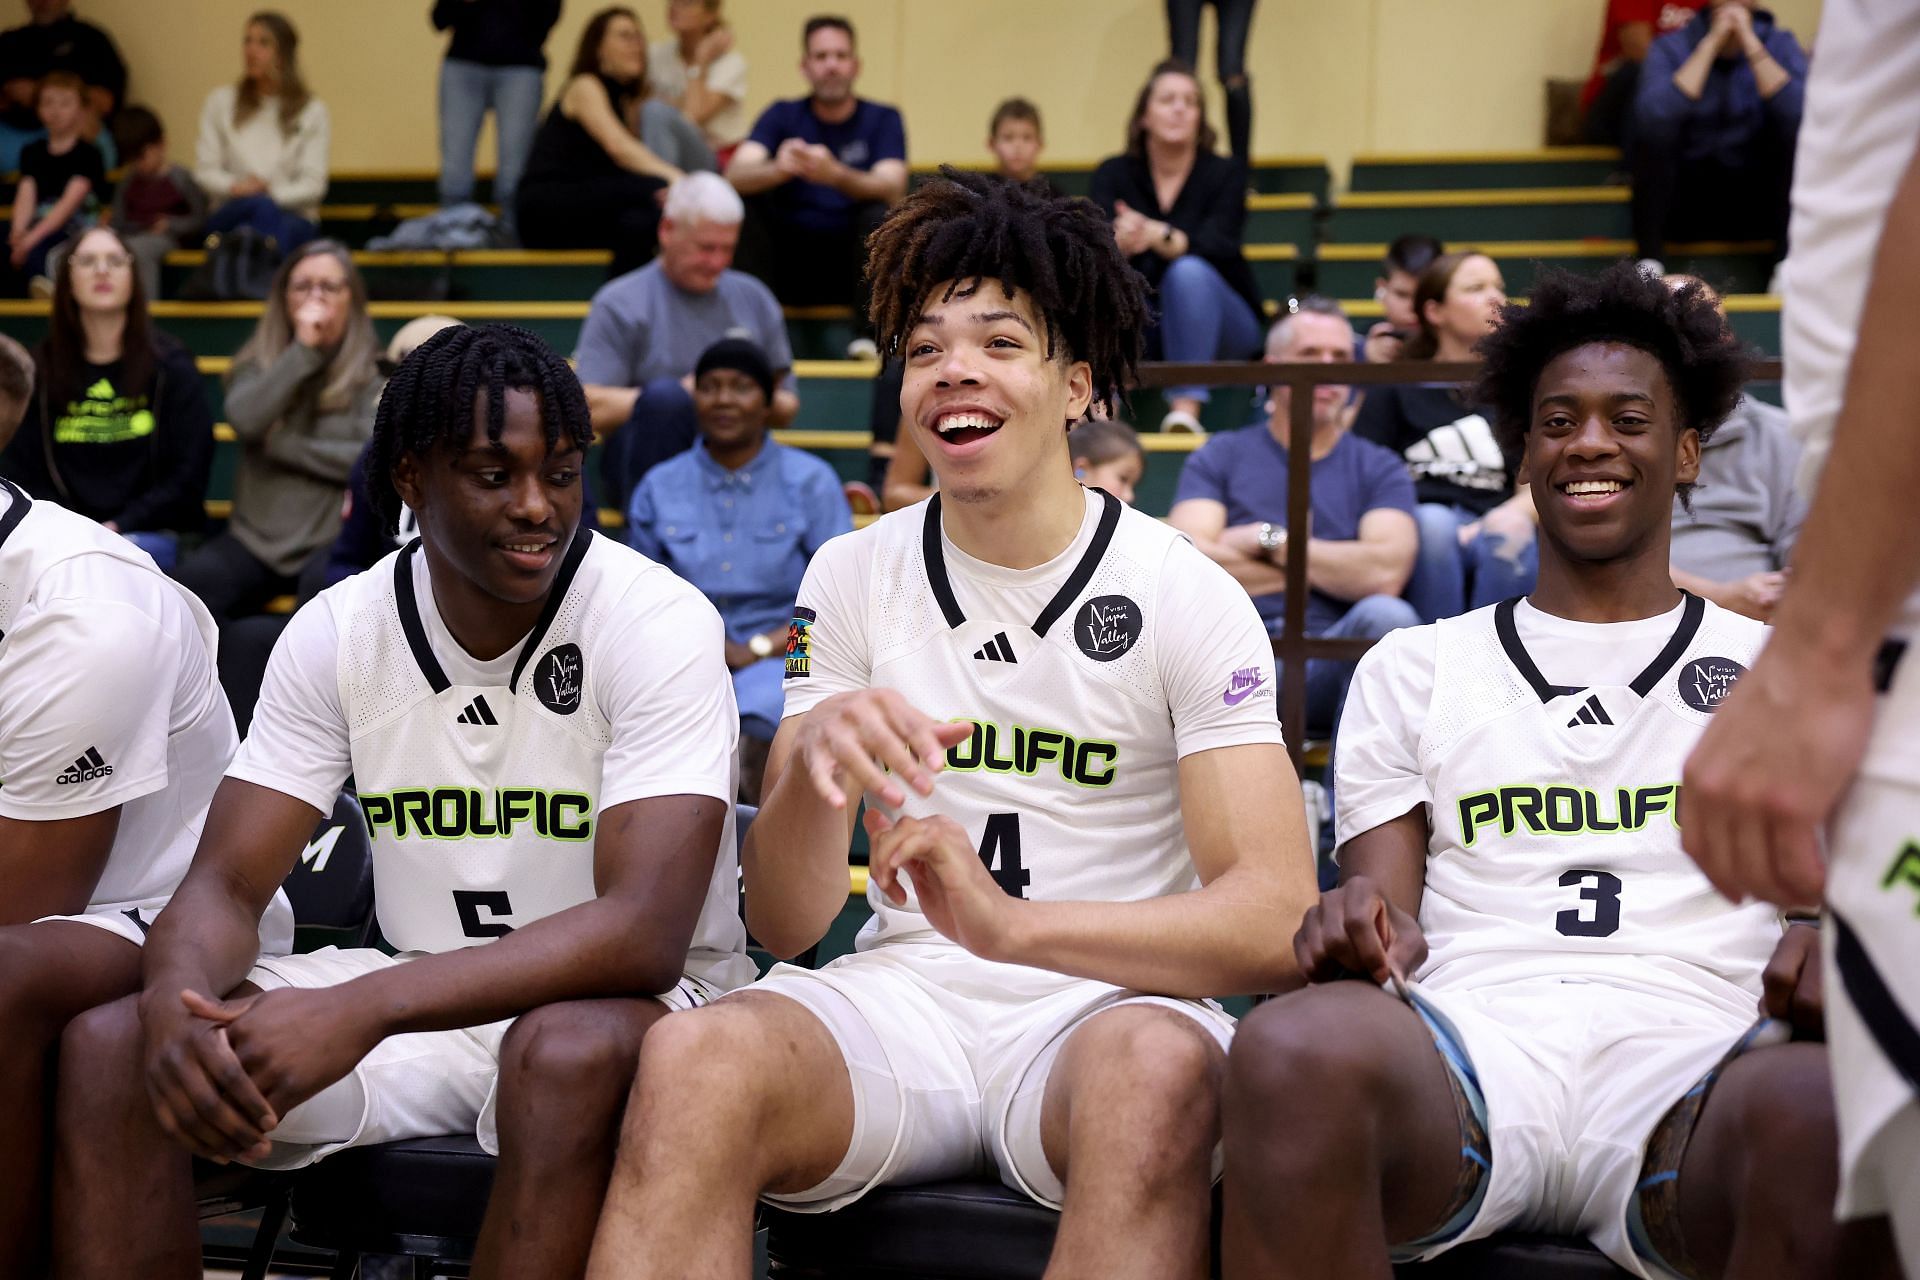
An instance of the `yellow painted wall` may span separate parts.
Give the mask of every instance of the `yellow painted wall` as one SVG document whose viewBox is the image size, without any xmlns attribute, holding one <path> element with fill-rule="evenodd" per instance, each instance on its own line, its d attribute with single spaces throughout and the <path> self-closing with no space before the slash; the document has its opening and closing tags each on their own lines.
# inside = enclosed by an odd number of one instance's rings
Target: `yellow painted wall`
<svg viewBox="0 0 1920 1280">
<path fill-rule="evenodd" d="M 1324 154 L 1339 164 L 1358 152 L 1525 148 L 1542 138 L 1545 78 L 1584 76 L 1597 41 L 1603 0 L 1264 0 L 1256 13 L 1248 65 L 1254 80 L 1256 155 Z M 1089 162 L 1117 150 L 1128 108 L 1145 72 L 1166 47 L 1160 0 L 827 0 L 826 8 L 849 16 L 859 27 L 865 95 L 903 106 L 914 162 L 980 162 L 986 119 L 997 99 L 1017 92 L 1036 100 L 1046 118 L 1051 159 Z M 443 42 L 427 22 L 430 0 L 280 0 L 303 35 L 302 57 L 310 83 L 334 115 L 333 167 L 339 171 L 432 170 L 436 167 L 435 86 Z M 189 159 L 199 106 L 209 88 L 238 74 L 241 26 L 257 0 L 80 0 L 81 13 L 112 31 L 133 70 L 132 98 L 155 107 L 169 126 L 182 159 Z M 797 68 L 799 22 L 813 8 L 783 0 L 725 0 L 751 68 L 751 107 L 803 91 Z M 548 45 L 549 60 L 564 66 L 594 5 L 570 0 Z M 1821 0 L 1774 0 L 1782 21 L 1810 42 Z M 651 34 L 665 32 L 663 0 L 642 0 L 637 9 Z M 1203 71 L 1211 61 L 1211 37 L 1203 36 Z"/>
</svg>

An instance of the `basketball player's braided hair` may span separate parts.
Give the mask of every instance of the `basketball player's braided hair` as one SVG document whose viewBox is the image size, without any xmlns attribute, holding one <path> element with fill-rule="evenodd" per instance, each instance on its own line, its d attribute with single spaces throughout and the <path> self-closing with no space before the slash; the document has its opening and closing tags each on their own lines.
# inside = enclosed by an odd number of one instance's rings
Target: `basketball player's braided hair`
<svg viewBox="0 0 1920 1280">
<path fill-rule="evenodd" d="M 487 436 L 496 443 L 501 439 L 505 421 L 505 392 L 512 387 L 537 394 L 549 450 L 567 440 L 585 451 L 593 440 L 590 416 L 581 386 L 568 364 L 535 334 L 513 325 L 455 326 L 431 336 L 400 363 L 380 396 L 366 468 L 367 485 L 378 522 L 388 534 L 395 532 L 402 502 L 392 480 L 393 466 L 403 453 L 422 457 L 443 441 L 463 449 L 473 435 L 476 398 L 485 391 Z"/>
<path fill-rule="evenodd" d="M 1710 290 L 1696 280 L 1674 286 L 1623 261 L 1594 278 L 1549 268 L 1538 275 L 1528 305 L 1508 304 L 1497 327 L 1477 345 L 1485 360 L 1474 394 L 1477 402 L 1492 407 L 1496 439 L 1510 461 L 1519 458 L 1534 415 L 1534 395 L 1547 364 L 1566 352 L 1592 343 L 1619 343 L 1645 351 L 1660 360 L 1678 403 L 1679 428 L 1693 427 L 1704 443 L 1738 405 L 1753 353 L 1732 333 Z M 1682 483 L 1677 490 L 1684 504 L 1695 486 Z"/>
<path fill-rule="evenodd" d="M 1133 381 L 1149 319 L 1147 283 L 1119 251 L 1109 220 L 1087 199 L 1055 196 L 1039 183 L 1019 184 L 943 166 L 937 176 L 903 200 L 869 238 L 866 277 L 872 289 L 870 315 L 881 352 L 898 358 L 934 285 L 953 282 L 945 298 L 994 280 L 1009 297 L 1015 288 L 1027 292 L 1046 327 L 1047 354 L 1089 363 L 1095 400 L 1109 402 Z"/>
</svg>

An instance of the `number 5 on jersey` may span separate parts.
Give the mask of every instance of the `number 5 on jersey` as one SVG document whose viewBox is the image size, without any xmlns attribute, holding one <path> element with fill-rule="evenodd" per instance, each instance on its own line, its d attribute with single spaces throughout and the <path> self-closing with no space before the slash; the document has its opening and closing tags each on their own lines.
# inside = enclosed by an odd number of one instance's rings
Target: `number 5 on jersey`
<svg viewBox="0 0 1920 1280">
<path fill-rule="evenodd" d="M 1023 869 L 1019 813 L 995 813 L 988 815 L 978 852 L 983 863 L 1003 891 L 1016 898 L 1025 898 L 1024 889 L 1030 884 L 1030 873 Z"/>
</svg>

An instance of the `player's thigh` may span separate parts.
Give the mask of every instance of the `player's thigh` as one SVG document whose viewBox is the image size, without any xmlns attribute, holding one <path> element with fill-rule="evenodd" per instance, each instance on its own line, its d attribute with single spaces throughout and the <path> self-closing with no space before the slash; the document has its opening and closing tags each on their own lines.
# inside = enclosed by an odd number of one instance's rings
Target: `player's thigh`
<svg viewBox="0 0 1920 1280">
<path fill-rule="evenodd" d="M 1824 1045 L 1796 1043 L 1752 1050 L 1730 1061 L 1712 1084 L 1693 1123 L 1680 1166 L 1677 1203 L 1681 1237 L 1693 1262 L 1707 1273 L 1716 1275 L 1724 1264 L 1737 1222 L 1744 1214 L 1791 1212 L 1796 1204 L 1825 1222 L 1830 1219 L 1838 1176 L 1838 1139 L 1827 1053 Z M 1660 1143 L 1664 1133 L 1658 1128 L 1649 1146 Z M 1661 1125 L 1671 1125 L 1673 1112 Z"/>
<path fill-rule="evenodd" d="M 0 927 L 0 1034 L 9 1046 L 50 1043 L 70 1019 L 91 1008 L 139 989 L 141 956 L 140 947 L 110 930 L 76 920 L 64 919 Z"/>
</svg>

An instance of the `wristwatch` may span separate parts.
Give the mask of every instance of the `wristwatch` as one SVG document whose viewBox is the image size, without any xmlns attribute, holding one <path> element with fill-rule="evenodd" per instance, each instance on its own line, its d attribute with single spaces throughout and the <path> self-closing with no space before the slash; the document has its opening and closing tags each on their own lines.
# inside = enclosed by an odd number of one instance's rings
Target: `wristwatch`
<svg viewBox="0 0 1920 1280">
<path fill-rule="evenodd" d="M 747 648 L 757 658 L 765 658 L 771 656 L 774 651 L 774 643 L 765 633 L 753 635 L 747 643 Z"/>
<path fill-rule="evenodd" d="M 1257 541 L 1263 555 L 1269 557 L 1284 544 L 1286 537 L 1286 529 L 1269 522 L 1262 522 L 1257 529 Z"/>
</svg>

